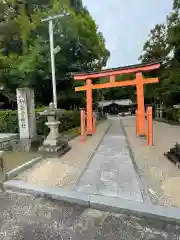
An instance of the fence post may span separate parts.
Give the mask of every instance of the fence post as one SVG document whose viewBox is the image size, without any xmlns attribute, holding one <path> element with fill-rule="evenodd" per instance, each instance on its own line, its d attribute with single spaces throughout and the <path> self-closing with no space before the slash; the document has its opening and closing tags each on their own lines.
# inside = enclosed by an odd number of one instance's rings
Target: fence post
<svg viewBox="0 0 180 240">
<path fill-rule="evenodd" d="M 152 146 L 153 144 L 153 124 L 152 111 L 152 107 L 148 107 L 147 113 L 148 127 L 148 132 L 147 136 L 148 134 L 147 138 L 148 142 L 148 146 Z"/>
<path fill-rule="evenodd" d="M 84 143 L 85 143 L 86 130 L 85 121 L 85 110 L 83 109 L 81 109 L 81 142 Z"/>
</svg>

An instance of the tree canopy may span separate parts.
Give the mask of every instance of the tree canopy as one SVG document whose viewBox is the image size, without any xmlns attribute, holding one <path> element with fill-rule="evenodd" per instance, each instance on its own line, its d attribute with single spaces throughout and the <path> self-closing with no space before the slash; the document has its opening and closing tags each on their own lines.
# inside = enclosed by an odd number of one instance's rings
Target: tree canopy
<svg viewBox="0 0 180 240">
<path fill-rule="evenodd" d="M 153 86 L 146 86 L 145 91 L 145 97 L 146 101 L 152 102 L 157 100 L 163 102 L 167 106 L 171 106 L 175 104 L 179 103 L 180 95 L 180 0 L 174 0 L 173 7 L 171 13 L 167 15 L 167 21 L 163 24 L 157 24 L 151 31 L 148 39 L 144 45 L 142 54 L 139 59 L 143 62 L 151 60 L 155 60 L 161 58 L 163 59 L 163 63 L 161 69 L 156 73 L 160 78 L 160 83 Z"/>
<path fill-rule="evenodd" d="M 8 96 L 15 95 L 15 88 L 27 86 L 35 88 L 36 102 L 45 105 L 52 101 L 50 57 L 49 48 L 48 23 L 40 21 L 44 18 L 65 11 L 70 12 L 70 16 L 66 16 L 54 22 L 54 36 L 55 46 L 59 45 L 61 50 L 55 57 L 58 100 L 59 107 L 73 107 L 73 105 L 79 105 L 83 104 L 83 94 L 74 93 L 74 82 L 70 75 L 70 72 L 85 71 L 101 69 L 106 63 L 110 54 L 105 45 L 105 41 L 96 24 L 90 15 L 88 11 L 83 5 L 81 0 L 40 0 L 5 0 L 0 3 L 0 83 L 4 85 L 4 93 L 9 93 Z"/>
<path fill-rule="evenodd" d="M 166 21 L 162 24 L 157 23 L 154 27 L 150 32 L 147 40 L 144 44 L 139 60 L 143 63 L 150 61 L 156 60 L 161 58 L 163 61 L 161 68 L 156 71 L 147 74 L 149 77 L 153 77 L 157 76 L 160 78 L 160 82 L 155 84 L 149 84 L 144 86 L 145 98 L 145 102 L 150 104 L 163 102 L 165 106 L 169 107 L 175 104 L 180 103 L 180 0 L 174 0 L 171 12 L 167 16 Z M 134 87 L 127 87 L 125 88 L 116 88 L 103 91 L 102 95 L 104 95 L 105 99 L 131 98 L 133 100 L 136 96 L 136 91 Z M 124 77 L 130 78 L 132 76 L 120 76 L 118 80 L 124 79 Z M 104 79 L 100 80 L 104 82 Z"/>
</svg>

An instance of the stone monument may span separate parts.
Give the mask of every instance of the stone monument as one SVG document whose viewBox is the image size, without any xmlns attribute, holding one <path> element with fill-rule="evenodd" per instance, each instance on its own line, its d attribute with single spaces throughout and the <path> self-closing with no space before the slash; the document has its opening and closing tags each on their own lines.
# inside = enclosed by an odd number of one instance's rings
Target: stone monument
<svg viewBox="0 0 180 240">
<path fill-rule="evenodd" d="M 20 88 L 18 89 L 17 90 L 17 99 L 18 111 L 19 129 L 20 139 L 31 139 L 35 137 L 36 137 L 36 126 L 35 109 L 34 96 L 34 92 L 32 89 L 26 88 Z"/>
<path fill-rule="evenodd" d="M 47 117 L 47 121 L 45 124 L 50 130 L 50 131 L 47 137 L 44 141 L 42 146 L 39 149 L 39 151 L 49 155 L 50 156 L 58 156 L 62 155 L 67 152 L 70 148 L 69 143 L 62 139 L 59 132 L 59 127 L 60 121 L 57 120 L 57 116 L 59 116 L 63 115 L 63 111 L 55 108 L 53 103 L 50 103 L 50 104 L 49 108 L 39 113 L 41 116 L 45 116 Z"/>
<path fill-rule="evenodd" d="M 36 122 L 35 109 L 34 94 L 34 90 L 33 90 L 29 88 L 20 88 L 18 89 L 17 90 L 17 95 L 18 115 L 19 127 L 20 143 L 21 147 L 20 148 L 25 150 L 29 150 L 30 147 L 33 139 L 34 139 L 37 137 L 36 128 Z"/>
</svg>

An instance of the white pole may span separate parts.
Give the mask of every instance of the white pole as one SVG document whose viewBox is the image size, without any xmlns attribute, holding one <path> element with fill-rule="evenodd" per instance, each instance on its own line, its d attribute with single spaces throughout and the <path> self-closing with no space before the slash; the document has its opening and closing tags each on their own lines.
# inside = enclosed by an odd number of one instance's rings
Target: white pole
<svg viewBox="0 0 180 240">
<path fill-rule="evenodd" d="M 53 24 L 53 20 L 50 20 L 49 23 L 49 31 L 50 47 L 51 63 L 52 77 L 52 81 L 53 95 L 53 99 L 54 107 L 57 108 L 57 98 L 56 83 L 55 68 L 54 50 L 54 37 Z"/>
<path fill-rule="evenodd" d="M 53 20 L 59 18 L 70 15 L 69 13 L 63 12 L 63 13 L 53 16 L 48 16 L 50 17 L 40 20 L 43 22 L 49 21 L 49 32 L 50 48 L 51 62 L 52 78 L 53 97 L 53 99 L 54 107 L 57 108 L 57 97 L 56 84 L 55 67 L 55 50 L 57 49 L 54 49 L 54 31 Z M 59 51 L 58 49 L 57 51 Z"/>
</svg>

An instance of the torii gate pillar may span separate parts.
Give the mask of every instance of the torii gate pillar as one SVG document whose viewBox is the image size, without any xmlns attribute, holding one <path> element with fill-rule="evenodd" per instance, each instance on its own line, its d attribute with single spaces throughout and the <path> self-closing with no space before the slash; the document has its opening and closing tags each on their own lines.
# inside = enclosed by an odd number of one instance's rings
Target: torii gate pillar
<svg viewBox="0 0 180 240">
<path fill-rule="evenodd" d="M 92 133 L 93 135 L 93 117 L 92 102 L 92 81 L 91 79 L 87 79 L 86 82 L 87 86 L 86 95 L 86 103 L 87 119 L 87 134 L 91 135 Z"/>
<path fill-rule="evenodd" d="M 138 113 L 137 117 L 138 116 L 139 133 L 140 136 L 144 136 L 145 134 L 145 114 L 144 97 L 144 90 L 143 77 L 142 72 L 138 72 L 137 74 L 136 72 L 136 77 L 137 85 L 136 83 L 137 97 L 137 101 Z"/>
</svg>

